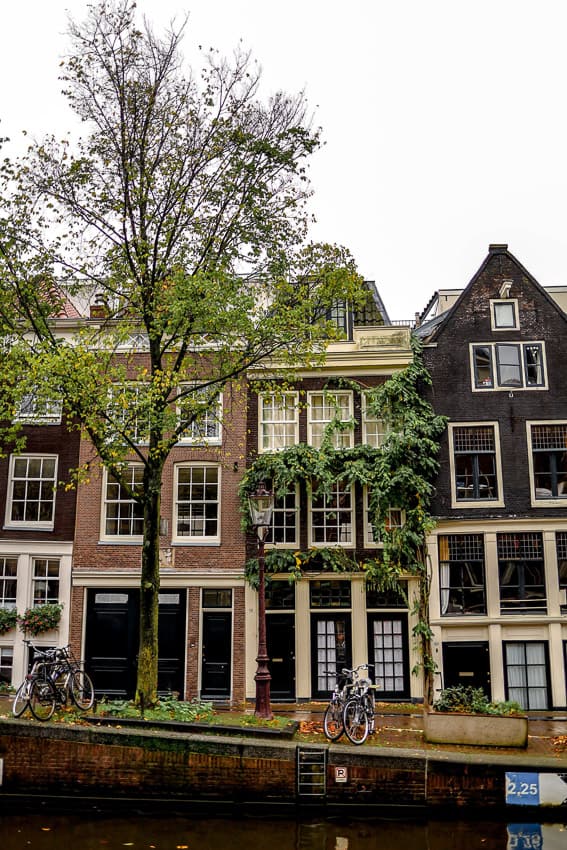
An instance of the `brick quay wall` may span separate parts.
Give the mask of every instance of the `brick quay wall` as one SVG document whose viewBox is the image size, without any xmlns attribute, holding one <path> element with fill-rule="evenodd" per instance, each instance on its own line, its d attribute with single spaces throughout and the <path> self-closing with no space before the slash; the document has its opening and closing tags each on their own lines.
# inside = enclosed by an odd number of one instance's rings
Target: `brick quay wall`
<svg viewBox="0 0 567 850">
<path fill-rule="evenodd" d="M 560 773 L 563 763 L 545 756 L 535 761 L 522 754 L 515 756 L 408 750 L 330 745 L 300 745 L 292 741 L 109 728 L 43 725 L 23 720 L 0 720 L 0 758 L 3 768 L 0 789 L 0 806 L 25 795 L 65 799 L 97 798 L 117 801 L 134 798 L 154 805 L 216 802 L 227 805 L 324 806 L 329 810 L 362 807 L 370 809 L 389 808 L 446 809 L 462 813 L 469 809 L 505 810 L 506 772 Z M 553 808 L 564 819 L 566 804 Z"/>
</svg>

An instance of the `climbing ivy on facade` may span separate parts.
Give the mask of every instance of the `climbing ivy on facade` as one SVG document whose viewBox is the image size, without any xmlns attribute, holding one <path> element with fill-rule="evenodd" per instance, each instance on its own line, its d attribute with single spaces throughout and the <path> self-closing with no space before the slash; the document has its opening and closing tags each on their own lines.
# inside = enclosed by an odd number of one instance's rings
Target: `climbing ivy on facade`
<svg viewBox="0 0 567 850">
<path fill-rule="evenodd" d="M 338 409 L 334 419 L 326 427 L 320 449 L 301 443 L 280 451 L 260 454 L 247 470 L 240 487 L 243 527 L 248 530 L 247 497 L 261 481 L 269 482 L 277 498 L 282 497 L 298 484 L 314 496 L 330 493 L 334 483 L 340 480 L 346 485 L 355 484 L 367 488 L 369 513 L 374 539 L 381 541 L 373 556 L 356 557 L 356 550 L 344 550 L 341 545 L 297 551 L 275 547 L 266 552 L 266 574 L 286 573 L 291 581 L 300 579 L 307 570 L 341 573 L 363 572 L 368 582 L 381 590 L 404 591 L 408 576 L 419 578 L 419 594 L 411 609 L 415 615 L 414 638 L 417 642 L 424 676 L 424 700 L 427 704 L 431 701 L 434 665 L 431 648 L 431 631 L 429 625 L 429 575 L 426 540 L 435 525 L 430 509 L 438 467 L 439 439 L 446 426 L 446 418 L 436 415 L 425 394 L 431 380 L 422 360 L 420 341 L 414 338 L 412 342 L 413 358 L 410 364 L 378 386 L 367 388 L 356 382 L 341 379 L 328 385 L 326 391 L 330 400 L 338 387 L 366 393 L 366 414 L 385 423 L 385 436 L 380 446 L 358 445 L 351 448 L 334 448 L 336 431 L 355 427 L 355 420 L 346 422 L 340 419 Z M 257 582 L 257 560 L 252 558 L 246 565 L 246 578 L 254 587 Z M 403 523 L 394 527 L 390 523 L 390 509 L 394 507 L 402 512 Z"/>
</svg>

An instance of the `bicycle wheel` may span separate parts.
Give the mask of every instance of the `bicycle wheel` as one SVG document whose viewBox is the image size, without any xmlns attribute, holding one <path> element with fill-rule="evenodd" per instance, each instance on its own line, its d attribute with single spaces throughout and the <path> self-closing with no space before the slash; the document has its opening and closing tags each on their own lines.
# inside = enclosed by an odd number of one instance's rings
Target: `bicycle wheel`
<svg viewBox="0 0 567 850">
<path fill-rule="evenodd" d="M 338 700 L 332 700 L 325 711 L 323 724 L 325 734 L 328 739 L 332 741 L 336 741 L 340 738 L 344 731 L 343 712 L 341 704 Z"/>
<path fill-rule="evenodd" d="M 27 681 L 22 682 L 17 691 L 14 698 L 12 708 L 12 712 L 15 717 L 21 716 L 27 707 L 29 702 L 29 691 L 30 683 Z"/>
<path fill-rule="evenodd" d="M 360 745 L 364 743 L 368 736 L 369 729 L 368 718 L 361 699 L 353 698 L 347 702 L 344 711 L 344 727 L 346 735 L 351 742 L 356 745 Z"/>
<path fill-rule="evenodd" d="M 90 710 L 94 703 L 94 688 L 90 677 L 83 670 L 76 670 L 72 675 L 70 683 L 70 691 L 72 699 L 78 709 L 84 711 Z"/>
<path fill-rule="evenodd" d="M 57 698 L 55 689 L 51 681 L 47 679 L 34 679 L 31 684 L 29 699 L 30 710 L 36 719 L 42 721 L 46 721 L 50 719 L 54 712 L 56 705 Z"/>
</svg>

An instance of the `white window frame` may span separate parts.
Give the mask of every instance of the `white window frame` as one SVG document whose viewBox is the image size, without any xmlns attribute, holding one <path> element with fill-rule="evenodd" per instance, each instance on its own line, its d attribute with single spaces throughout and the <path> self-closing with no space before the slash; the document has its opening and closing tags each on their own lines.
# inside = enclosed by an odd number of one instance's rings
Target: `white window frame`
<svg viewBox="0 0 567 850">
<path fill-rule="evenodd" d="M 299 392 L 283 392 L 281 393 L 261 393 L 258 397 L 258 453 L 264 453 L 277 452 L 297 444 L 299 440 Z M 280 419 L 274 418 L 266 420 L 264 402 L 271 401 L 272 409 L 281 412 L 284 418 Z M 276 435 L 277 426 L 284 427 L 284 436 Z M 291 411 L 293 412 L 293 417 L 288 419 L 284 417 Z M 286 403 L 291 400 L 291 405 Z M 286 432 L 289 426 L 289 433 Z"/>
<path fill-rule="evenodd" d="M 343 482 L 339 479 L 335 484 L 333 491 L 329 496 L 322 495 L 323 503 L 322 507 L 314 508 L 313 503 L 314 496 L 313 491 L 313 485 L 309 486 L 308 524 L 309 544 L 311 548 L 325 548 L 340 547 L 346 549 L 354 549 L 356 545 L 356 522 L 354 485 L 349 485 L 343 488 L 342 487 Z M 339 540 L 335 541 L 314 541 L 314 533 L 313 514 L 316 510 L 329 514 L 337 513 L 338 511 L 350 514 L 350 540 L 340 540 L 341 534 L 339 530 Z M 342 507 L 338 509 L 327 506 L 327 501 L 338 494 L 340 498 L 340 493 L 348 493 L 350 498 L 350 507 L 346 508 Z M 340 524 L 325 523 L 325 528 L 340 528 Z"/>
<path fill-rule="evenodd" d="M 519 320 L 518 299 L 495 299 L 490 301 L 491 330 L 498 332 L 504 331 L 519 330 Z M 514 317 L 514 325 L 499 325 L 497 322 L 496 310 L 501 305 L 505 305 L 512 306 Z"/>
<path fill-rule="evenodd" d="M 56 504 L 56 493 L 58 462 L 58 455 L 52 454 L 27 453 L 20 455 L 10 455 L 8 489 L 6 503 L 5 528 L 29 528 L 52 531 L 54 527 Z M 36 480 L 52 482 L 52 501 L 51 520 L 12 520 L 13 493 L 15 480 Z M 32 461 L 36 459 L 54 461 L 54 471 L 53 478 L 25 479 L 14 479 L 14 470 L 19 461 L 23 460 Z M 26 497 L 24 501 L 24 510 L 28 502 L 37 501 Z"/>
<path fill-rule="evenodd" d="M 39 607 L 45 604 L 55 604 L 59 603 L 61 596 L 61 559 L 57 557 L 41 556 L 38 555 L 31 558 L 31 579 L 32 583 L 31 590 L 31 603 L 33 607 Z M 57 584 L 57 596 L 47 596 L 41 600 L 36 597 L 36 583 L 47 585 L 51 582 Z M 36 575 L 36 565 L 40 562 L 46 562 L 46 570 L 45 575 Z M 57 565 L 57 577 L 48 577 L 49 561 Z"/>
<path fill-rule="evenodd" d="M 18 566 L 19 568 L 18 557 L 15 555 L 10 555 L 2 554 L 0 557 L 0 608 L 7 610 L 15 610 L 17 605 L 18 583 Z M 6 583 L 13 581 L 15 584 L 15 594 L 13 598 L 13 602 L 6 604 Z M 5 571 L 7 561 L 15 561 L 16 567 L 16 571 L 15 576 L 8 575 Z"/>
<path fill-rule="evenodd" d="M 334 400 L 344 397 L 347 401 L 348 410 L 345 418 L 340 421 L 346 421 L 353 419 L 353 390 L 339 390 L 335 391 L 325 390 L 307 392 L 307 441 L 309 445 L 319 448 L 321 444 L 326 426 L 332 421 L 336 410 Z M 337 431 L 334 435 L 334 447 L 337 449 L 352 448 L 354 444 L 354 429 L 350 428 L 343 431 Z M 322 419 L 313 420 L 313 402 L 316 397 L 323 397 L 323 412 L 329 414 Z"/>
<path fill-rule="evenodd" d="M 120 410 L 113 400 L 113 396 L 116 388 L 119 394 L 123 389 L 137 398 L 144 392 L 149 392 L 149 384 L 142 381 L 127 381 L 123 384 L 115 384 L 109 388 L 107 409 L 110 420 L 109 428 L 113 420 L 121 423 L 121 428 L 117 428 L 115 432 L 115 439 L 121 442 L 127 442 L 121 431 L 124 427 L 129 417 L 132 407 L 132 403 Z M 148 432 L 150 424 L 149 419 L 143 426 L 137 408 L 134 416 L 132 420 L 133 432 L 131 436 L 131 442 L 136 445 L 145 446 L 149 444 L 149 432 L 144 439 L 140 439 L 144 429 Z M 109 442 L 113 442 L 112 438 Z"/>
<path fill-rule="evenodd" d="M 35 392 L 31 391 L 24 394 L 20 400 L 14 421 L 24 424 L 43 425 L 57 425 L 61 424 L 62 416 L 62 399 L 45 399 L 39 402 Z"/>
<path fill-rule="evenodd" d="M 499 425 L 497 421 L 468 421 L 466 422 L 452 422 L 448 424 L 450 480 L 451 484 L 451 505 L 452 509 L 467 508 L 486 509 L 487 504 L 493 507 L 505 507 L 502 469 L 502 463 L 500 443 Z M 454 431 L 464 428 L 476 428 L 492 427 L 494 431 L 495 455 L 495 463 L 498 491 L 498 497 L 494 499 L 465 500 L 461 499 L 457 500 L 456 485 L 456 476 L 454 446 Z"/>
<path fill-rule="evenodd" d="M 364 529 L 364 548 L 378 549 L 383 548 L 383 540 L 374 540 L 374 531 L 373 526 L 370 520 L 369 509 L 369 491 L 367 486 L 364 486 L 363 491 L 364 515 L 363 521 Z M 405 524 L 406 518 L 404 509 L 399 508 L 394 506 L 390 506 L 387 513 L 390 520 L 395 513 L 400 515 L 401 521 L 399 525 L 390 523 L 390 527 L 395 528 L 401 528 Z"/>
<path fill-rule="evenodd" d="M 362 392 L 361 397 L 362 429 L 362 443 L 375 448 L 380 448 L 391 430 L 387 423 L 382 418 L 369 416 L 367 408 L 367 392 Z"/>
<path fill-rule="evenodd" d="M 117 544 L 130 543 L 134 543 L 139 544 L 143 538 L 143 534 L 136 535 L 132 534 L 111 534 L 106 531 L 107 513 L 107 506 L 110 504 L 134 504 L 133 500 L 128 498 L 114 499 L 109 499 L 107 487 L 110 482 L 111 473 L 105 467 L 102 482 L 101 517 L 100 539 L 103 541 L 112 542 Z M 127 463 L 128 470 L 136 469 L 143 470 L 143 465 L 139 463 Z M 131 525 L 134 521 L 135 517 L 129 517 Z M 120 483 L 116 482 L 120 488 L 122 490 Z"/>
<path fill-rule="evenodd" d="M 191 423 L 188 430 L 183 432 L 179 438 L 179 443 L 187 443 L 201 445 L 221 445 L 222 439 L 223 393 L 219 390 L 216 394 L 216 401 L 211 404 L 211 408 L 206 410 Z M 216 427 L 217 433 L 212 436 L 205 436 L 197 432 L 201 424 L 206 429 L 210 421 L 216 423 Z M 184 398 L 178 400 L 176 407 L 178 421 L 180 424 L 183 414 L 183 406 Z M 207 394 L 207 388 L 200 390 L 196 390 L 197 393 Z M 189 387 L 189 385 L 182 385 L 179 390 L 186 391 Z M 214 405 L 215 411 L 211 410 Z"/>
<path fill-rule="evenodd" d="M 218 463 L 198 461 L 200 462 L 185 462 L 176 464 L 174 470 L 173 518 L 172 541 L 177 544 L 190 545 L 219 545 L 221 541 L 221 521 L 222 469 Z M 217 497 L 214 501 L 217 506 L 217 531 L 215 535 L 195 534 L 184 535 L 178 533 L 179 507 L 179 472 L 184 469 L 197 469 L 214 469 L 217 473 L 216 487 L 217 491 Z M 199 504 L 206 504 L 212 500 L 203 499 Z"/>
<path fill-rule="evenodd" d="M 526 420 L 526 424 L 528 455 L 528 464 L 530 483 L 530 502 L 532 507 L 549 507 L 563 509 L 567 506 L 567 498 L 555 497 L 551 495 L 547 498 L 536 498 L 535 474 L 533 453 L 532 436 L 532 426 L 559 425 L 567 425 L 567 420 Z"/>
<path fill-rule="evenodd" d="M 10 676 L 4 680 L 0 674 L 0 682 L 4 681 L 11 686 L 14 673 L 14 647 L 11 645 L 0 645 L 0 670 L 10 671 Z M 9 656 L 10 658 L 10 664 L 6 663 Z"/>
<path fill-rule="evenodd" d="M 546 364 L 546 353 L 545 342 L 541 340 L 503 340 L 499 342 L 469 342 L 469 357 L 471 384 L 471 391 L 480 393 L 495 392 L 521 392 L 540 391 L 548 389 L 548 380 Z M 505 345 L 514 346 L 520 349 L 520 365 L 521 385 L 505 384 L 499 383 L 498 369 L 497 348 Z M 540 346 L 542 361 L 541 365 L 542 373 L 542 383 L 535 385 L 527 385 L 526 380 L 526 349 L 532 346 Z M 479 348 L 486 348 L 490 350 L 490 354 L 492 378 L 492 385 L 477 386 L 475 368 L 475 351 Z"/>
<path fill-rule="evenodd" d="M 300 500 L 299 487 L 297 483 L 293 489 L 286 496 L 294 495 L 294 506 L 293 511 L 295 519 L 295 536 L 293 540 L 273 542 L 273 530 L 280 515 L 293 512 L 291 508 L 286 508 L 283 504 L 285 497 L 281 497 L 275 496 L 270 529 L 270 532 L 266 541 L 266 548 L 291 549 L 289 548 L 297 549 L 299 546 L 300 522 Z M 278 528 L 286 528 L 285 521 L 278 523 Z"/>
</svg>

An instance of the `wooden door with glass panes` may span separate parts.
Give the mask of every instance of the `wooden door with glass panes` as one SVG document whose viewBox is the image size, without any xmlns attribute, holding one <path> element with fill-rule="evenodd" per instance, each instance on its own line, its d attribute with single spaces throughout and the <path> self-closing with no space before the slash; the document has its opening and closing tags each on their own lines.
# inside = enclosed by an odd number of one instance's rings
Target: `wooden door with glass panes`
<svg viewBox="0 0 567 850">
<path fill-rule="evenodd" d="M 410 697 L 410 680 L 408 638 L 408 623 L 406 614 L 385 612 L 378 614 L 368 614 L 368 660 L 371 665 L 370 674 L 377 687 L 376 696 L 378 700 L 406 699 Z"/>
</svg>

